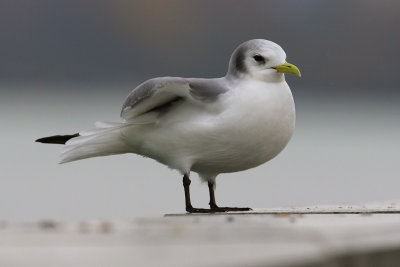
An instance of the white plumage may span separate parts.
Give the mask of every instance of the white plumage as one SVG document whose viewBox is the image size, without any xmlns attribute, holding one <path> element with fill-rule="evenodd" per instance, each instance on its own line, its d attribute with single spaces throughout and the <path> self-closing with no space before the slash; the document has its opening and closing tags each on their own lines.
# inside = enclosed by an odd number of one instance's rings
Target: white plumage
<svg viewBox="0 0 400 267">
<path fill-rule="evenodd" d="M 231 58 L 227 76 L 216 79 L 193 79 L 168 77 L 149 80 L 134 89 L 125 102 L 121 113 L 124 121 L 120 123 L 112 123 L 100 122 L 96 123 L 97 129 L 81 132 L 79 137 L 70 139 L 62 151 L 61 163 L 92 157 L 126 153 L 134 153 L 152 158 L 185 175 L 195 171 L 205 180 L 214 182 L 217 174 L 240 171 L 255 167 L 268 161 L 277 155 L 288 143 L 293 133 L 295 124 L 295 110 L 293 98 L 290 89 L 285 81 L 283 72 L 278 67 L 285 63 L 286 55 L 280 46 L 269 41 L 257 39 L 244 43 L 236 49 Z"/>
</svg>

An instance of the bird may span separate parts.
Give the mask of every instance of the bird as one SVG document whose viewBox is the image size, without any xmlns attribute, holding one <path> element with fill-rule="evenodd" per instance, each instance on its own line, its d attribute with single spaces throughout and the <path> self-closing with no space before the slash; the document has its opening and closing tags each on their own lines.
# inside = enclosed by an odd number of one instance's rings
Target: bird
<svg viewBox="0 0 400 267">
<path fill-rule="evenodd" d="M 247 207 L 221 207 L 216 204 L 215 193 L 216 178 L 219 174 L 243 171 L 256 167 L 271 160 L 283 150 L 293 135 L 295 126 L 295 106 L 292 93 L 285 79 L 285 74 L 292 74 L 301 77 L 300 70 L 293 64 L 286 62 L 286 53 L 277 43 L 263 39 L 252 39 L 241 44 L 232 52 L 226 76 L 218 78 L 198 78 L 164 77 L 152 78 L 142 83 L 132 90 L 123 104 L 120 115 L 122 119 L 120 122 L 107 122 L 99 121 L 95 123 L 95 129 L 68 135 L 57 135 L 36 139 L 37 143 L 64 144 L 60 163 L 64 163 L 94 157 L 128 153 L 132 153 L 153 159 L 182 174 L 185 199 L 185 210 L 189 213 L 209 213 L 238 211 L 242 212 L 252 210 Z M 209 208 L 196 208 L 192 206 L 190 196 L 191 172 L 197 173 L 202 181 L 207 182 L 209 191 Z"/>
</svg>

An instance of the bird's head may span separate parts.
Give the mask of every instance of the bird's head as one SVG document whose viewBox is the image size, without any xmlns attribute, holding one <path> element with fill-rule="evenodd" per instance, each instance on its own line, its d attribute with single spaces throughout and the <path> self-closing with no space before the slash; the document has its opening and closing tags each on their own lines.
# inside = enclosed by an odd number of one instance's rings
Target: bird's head
<svg viewBox="0 0 400 267">
<path fill-rule="evenodd" d="M 272 82 L 276 81 L 280 81 L 284 79 L 284 73 L 293 74 L 300 77 L 301 74 L 298 68 L 294 65 L 286 62 L 286 54 L 282 48 L 277 44 L 268 40 L 258 39 L 250 40 L 243 43 L 236 48 L 231 57 L 229 64 L 228 76 L 241 77 L 248 76 L 255 79 Z"/>
</svg>

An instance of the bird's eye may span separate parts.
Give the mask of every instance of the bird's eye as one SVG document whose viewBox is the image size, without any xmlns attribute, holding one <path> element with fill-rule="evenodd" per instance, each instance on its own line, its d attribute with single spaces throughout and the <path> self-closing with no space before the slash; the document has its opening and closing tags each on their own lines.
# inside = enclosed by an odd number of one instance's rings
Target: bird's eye
<svg viewBox="0 0 400 267">
<path fill-rule="evenodd" d="M 259 55 L 255 55 L 254 57 L 253 55 L 253 59 L 257 62 L 261 64 L 264 64 L 265 62 L 265 58 L 263 56 Z"/>
</svg>

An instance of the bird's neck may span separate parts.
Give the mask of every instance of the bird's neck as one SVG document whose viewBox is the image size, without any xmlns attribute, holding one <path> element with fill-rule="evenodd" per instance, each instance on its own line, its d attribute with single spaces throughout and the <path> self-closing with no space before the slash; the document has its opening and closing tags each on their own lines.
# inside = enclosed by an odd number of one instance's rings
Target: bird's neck
<svg viewBox="0 0 400 267">
<path fill-rule="evenodd" d="M 226 79 L 231 81 L 240 80 L 256 80 L 261 82 L 272 83 L 281 83 L 285 82 L 285 75 L 282 73 L 273 73 L 266 75 L 258 75 L 240 74 L 236 73 L 234 74 L 228 73 L 225 77 Z"/>
</svg>

